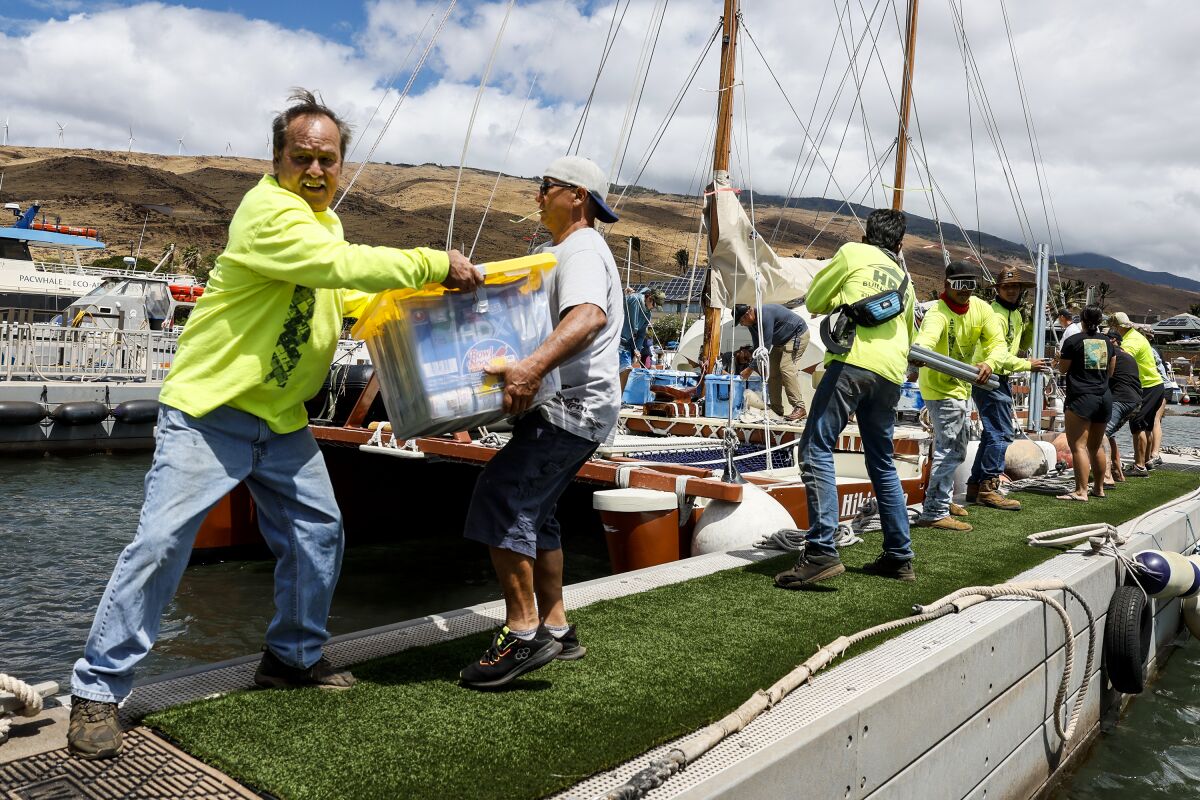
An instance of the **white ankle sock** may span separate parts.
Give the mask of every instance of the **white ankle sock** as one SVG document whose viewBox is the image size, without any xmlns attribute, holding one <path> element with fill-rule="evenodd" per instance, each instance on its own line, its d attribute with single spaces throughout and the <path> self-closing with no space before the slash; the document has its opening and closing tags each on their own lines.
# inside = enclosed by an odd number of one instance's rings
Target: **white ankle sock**
<svg viewBox="0 0 1200 800">
<path fill-rule="evenodd" d="M 562 638 L 569 630 L 569 625 L 560 626 L 555 626 L 545 625 L 545 627 L 555 639 Z"/>
<path fill-rule="evenodd" d="M 509 633 L 524 641 L 528 641 L 533 639 L 536 633 L 536 628 L 527 630 L 515 630 L 510 627 Z"/>
</svg>

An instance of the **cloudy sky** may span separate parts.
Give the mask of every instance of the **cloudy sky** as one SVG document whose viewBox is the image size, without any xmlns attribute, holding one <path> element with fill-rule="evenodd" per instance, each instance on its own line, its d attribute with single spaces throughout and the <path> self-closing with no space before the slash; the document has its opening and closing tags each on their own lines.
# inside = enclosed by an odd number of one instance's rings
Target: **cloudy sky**
<svg viewBox="0 0 1200 800">
<path fill-rule="evenodd" d="M 1018 241 L 1051 241 L 1066 251 L 1097 251 L 1143 267 L 1200 278 L 1200 167 L 1195 153 L 1200 103 L 1193 79 L 1200 74 L 1200 6 L 1164 0 L 1059 0 L 926 0 L 922 5 L 916 66 L 914 148 L 921 154 L 909 163 L 907 208 L 924 216 L 938 215 Z M 7 69 L 0 104 L 10 144 L 126 149 L 131 132 L 140 151 L 191 154 L 266 156 L 269 122 L 293 86 L 312 87 L 356 126 L 359 159 L 374 143 L 446 9 L 446 0 L 291 0 L 199 0 L 189 3 L 70 0 L 5 0 L 0 7 L 0 61 Z M 518 0 L 507 21 L 470 143 L 466 164 L 531 177 L 569 146 L 594 81 L 597 88 L 579 148 L 623 181 L 683 193 L 697 191 L 699 168 L 710 158 L 719 44 L 710 48 L 690 86 L 686 81 L 718 24 L 722 3 L 710 0 Z M 885 204 L 896 122 L 903 0 L 742 0 L 745 28 L 736 87 L 734 183 L 760 192 L 848 198 L 867 204 Z M 505 18 L 508 1 L 460 0 L 430 50 L 428 60 L 377 147 L 375 161 L 458 165 L 476 92 Z M 599 82 L 595 79 L 610 29 L 616 38 Z M 970 68 L 965 67 L 958 22 L 966 34 Z M 1014 53 L 1024 82 L 1026 104 L 1018 92 Z M 1041 159 L 1033 158 L 1030 119 Z"/>
</svg>

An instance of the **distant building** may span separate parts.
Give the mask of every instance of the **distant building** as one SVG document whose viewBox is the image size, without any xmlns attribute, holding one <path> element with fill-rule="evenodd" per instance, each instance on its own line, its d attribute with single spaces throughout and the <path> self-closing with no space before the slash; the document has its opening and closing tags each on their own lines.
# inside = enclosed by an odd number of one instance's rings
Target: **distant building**
<svg viewBox="0 0 1200 800">
<path fill-rule="evenodd" d="M 1158 322 L 1152 326 L 1151 331 L 1156 339 L 1160 341 L 1171 341 L 1183 338 L 1191 338 L 1200 336 L 1200 317 L 1187 313 L 1183 313 Z"/>
</svg>

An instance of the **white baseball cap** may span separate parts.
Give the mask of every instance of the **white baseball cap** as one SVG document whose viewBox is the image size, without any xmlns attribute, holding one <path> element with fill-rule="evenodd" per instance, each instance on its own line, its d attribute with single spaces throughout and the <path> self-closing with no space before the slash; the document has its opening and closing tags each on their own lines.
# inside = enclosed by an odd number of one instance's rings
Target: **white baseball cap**
<svg viewBox="0 0 1200 800">
<path fill-rule="evenodd" d="M 597 218 L 602 222 L 611 223 L 618 221 L 618 216 L 607 204 L 605 200 L 609 187 L 607 177 L 601 168 L 589 159 L 579 156 L 563 156 L 552 162 L 542 173 L 543 178 L 552 178 L 571 185 L 584 188 L 595 202 L 598 208 Z"/>
<path fill-rule="evenodd" d="M 1110 324 L 1124 328 L 1133 327 L 1131 320 L 1125 312 L 1115 312 L 1110 319 Z"/>
</svg>

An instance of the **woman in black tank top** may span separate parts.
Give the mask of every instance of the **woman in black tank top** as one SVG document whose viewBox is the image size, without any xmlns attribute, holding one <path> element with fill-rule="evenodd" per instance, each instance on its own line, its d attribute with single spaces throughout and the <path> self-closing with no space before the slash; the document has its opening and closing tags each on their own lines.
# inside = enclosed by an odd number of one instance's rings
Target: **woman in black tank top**
<svg viewBox="0 0 1200 800">
<path fill-rule="evenodd" d="M 1089 470 L 1093 485 L 1092 497 L 1104 497 L 1104 480 L 1107 464 L 1102 446 L 1111 408 L 1109 381 L 1115 366 L 1115 348 L 1110 340 L 1098 331 L 1103 315 L 1098 306 L 1087 306 L 1081 315 L 1082 331 L 1063 341 L 1058 368 L 1067 378 L 1065 425 L 1068 444 L 1072 452 L 1076 487 L 1074 492 L 1057 496 L 1061 500 L 1088 501 Z"/>
</svg>

